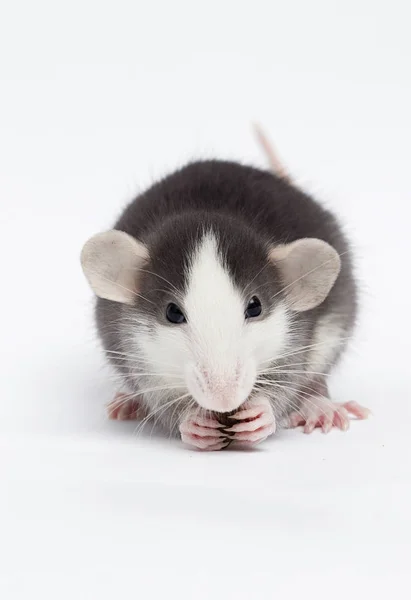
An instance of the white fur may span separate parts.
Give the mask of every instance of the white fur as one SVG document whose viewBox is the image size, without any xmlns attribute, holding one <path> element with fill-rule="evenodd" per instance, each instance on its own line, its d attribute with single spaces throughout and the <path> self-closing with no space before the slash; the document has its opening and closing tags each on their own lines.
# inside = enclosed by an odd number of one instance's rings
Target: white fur
<svg viewBox="0 0 411 600">
<path fill-rule="evenodd" d="M 326 372 L 329 365 L 340 348 L 344 335 L 344 331 L 335 316 L 326 316 L 319 320 L 316 326 L 312 342 L 313 347 L 308 356 L 308 366 L 307 370 L 316 373 Z"/>
<path fill-rule="evenodd" d="M 193 252 L 187 276 L 188 288 L 181 308 L 186 315 L 187 323 L 180 325 L 157 325 L 154 335 L 139 331 L 138 343 L 144 354 L 147 364 L 160 375 L 165 372 L 171 375 L 184 377 L 186 387 L 198 404 L 208 409 L 223 412 L 235 409 L 247 399 L 255 383 L 257 369 L 267 361 L 278 357 L 287 347 L 289 326 L 286 308 L 281 303 L 272 314 L 262 320 L 254 319 L 246 320 L 244 315 L 247 302 L 253 294 L 252 289 L 247 290 L 250 297 L 246 298 L 233 282 L 219 255 L 215 236 L 210 232 L 204 234 L 199 245 Z M 177 380 L 171 377 L 167 383 L 174 386 Z"/>
</svg>

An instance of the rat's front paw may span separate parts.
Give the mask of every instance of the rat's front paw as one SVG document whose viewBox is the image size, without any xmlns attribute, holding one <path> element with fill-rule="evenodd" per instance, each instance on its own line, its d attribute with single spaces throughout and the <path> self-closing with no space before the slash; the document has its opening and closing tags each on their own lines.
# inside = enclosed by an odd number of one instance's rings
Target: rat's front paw
<svg viewBox="0 0 411 600">
<path fill-rule="evenodd" d="M 182 441 L 187 444 L 202 450 L 212 451 L 224 449 L 230 442 L 226 434 L 221 432 L 221 425 L 216 418 L 207 414 L 196 410 L 189 414 L 181 423 L 179 427 Z"/>
<path fill-rule="evenodd" d="M 230 427 L 225 428 L 224 431 L 232 441 L 248 444 L 256 444 L 261 442 L 274 433 L 276 429 L 276 422 L 272 407 L 266 396 L 261 394 L 253 397 L 248 400 L 243 404 L 238 412 L 229 417 L 235 424 Z"/>
</svg>

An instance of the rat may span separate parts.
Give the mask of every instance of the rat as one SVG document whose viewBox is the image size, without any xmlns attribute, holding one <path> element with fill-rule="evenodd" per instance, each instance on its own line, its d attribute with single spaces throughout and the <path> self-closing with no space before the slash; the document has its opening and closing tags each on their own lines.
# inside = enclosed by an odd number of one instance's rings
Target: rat
<svg viewBox="0 0 411 600">
<path fill-rule="evenodd" d="M 262 442 L 280 428 L 301 426 L 307 434 L 319 426 L 325 434 L 335 427 L 346 431 L 352 415 L 363 420 L 370 412 L 356 402 L 332 403 L 327 379 L 340 359 L 352 335 L 357 318 L 358 298 L 351 248 L 335 215 L 294 183 L 261 128 L 255 129 L 271 165 L 267 170 L 227 160 L 196 160 L 157 181 L 127 206 L 111 230 L 95 234 L 82 246 L 81 263 L 86 278 L 96 296 L 95 317 L 97 329 L 106 357 L 120 377 L 125 390 L 117 393 L 108 410 L 111 419 L 152 419 L 170 433 L 179 435 L 185 444 L 203 450 L 221 450 L 233 442 L 250 445 Z"/>
</svg>

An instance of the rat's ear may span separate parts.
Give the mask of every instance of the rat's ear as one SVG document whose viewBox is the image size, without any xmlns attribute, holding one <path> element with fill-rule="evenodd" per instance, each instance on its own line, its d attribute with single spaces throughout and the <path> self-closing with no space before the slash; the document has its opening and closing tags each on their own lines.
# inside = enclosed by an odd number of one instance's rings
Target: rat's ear
<svg viewBox="0 0 411 600">
<path fill-rule="evenodd" d="M 329 293 L 337 278 L 341 267 L 340 257 L 334 248 L 324 241 L 314 238 L 304 238 L 288 244 L 281 245 L 271 249 L 269 256 L 279 270 L 282 281 L 284 285 L 283 290 L 290 302 L 291 309 L 298 312 L 302 312 L 314 308 L 323 302 Z"/>
<path fill-rule="evenodd" d="M 98 297 L 127 304 L 133 304 L 136 297 L 136 291 L 137 272 L 147 260 L 148 254 L 146 247 L 131 236 L 121 231 L 114 230 L 97 234 L 88 240 L 83 247 L 81 254 L 81 264 L 85 275 L 92 289 Z"/>
</svg>

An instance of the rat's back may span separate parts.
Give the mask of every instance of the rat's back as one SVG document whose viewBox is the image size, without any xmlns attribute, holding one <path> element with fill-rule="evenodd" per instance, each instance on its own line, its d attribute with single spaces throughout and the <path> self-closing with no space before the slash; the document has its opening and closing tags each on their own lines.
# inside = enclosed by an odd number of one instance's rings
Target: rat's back
<svg viewBox="0 0 411 600">
<path fill-rule="evenodd" d="M 270 172 L 228 161 L 211 160 L 193 162 L 162 179 L 136 198 L 125 210 L 114 227 L 125 232 L 142 241 L 149 237 L 152 231 L 161 227 L 164 221 L 188 213 L 198 213 L 200 219 L 202 213 L 217 213 L 227 215 L 234 219 L 241 220 L 271 243 L 283 243 L 306 237 L 315 237 L 328 242 L 340 253 L 346 251 L 346 245 L 337 222 L 331 213 L 322 207 L 310 197 L 284 179 Z"/>
</svg>

